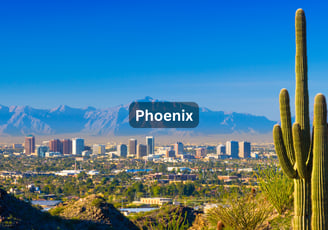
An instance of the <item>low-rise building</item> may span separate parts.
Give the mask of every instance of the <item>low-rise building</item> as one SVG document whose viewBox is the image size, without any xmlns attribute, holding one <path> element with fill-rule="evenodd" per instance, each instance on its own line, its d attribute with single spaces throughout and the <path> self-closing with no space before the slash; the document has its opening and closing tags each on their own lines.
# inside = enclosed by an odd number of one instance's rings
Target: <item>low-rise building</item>
<svg viewBox="0 0 328 230">
<path fill-rule="evenodd" d="M 159 205 L 168 204 L 172 204 L 172 199 L 170 198 L 162 198 L 158 197 L 156 198 L 140 198 L 140 203 L 149 204 L 155 204 Z"/>
<path fill-rule="evenodd" d="M 59 172 L 54 173 L 56 174 L 54 175 L 63 176 L 75 176 L 82 172 L 82 170 L 63 170 Z"/>
</svg>

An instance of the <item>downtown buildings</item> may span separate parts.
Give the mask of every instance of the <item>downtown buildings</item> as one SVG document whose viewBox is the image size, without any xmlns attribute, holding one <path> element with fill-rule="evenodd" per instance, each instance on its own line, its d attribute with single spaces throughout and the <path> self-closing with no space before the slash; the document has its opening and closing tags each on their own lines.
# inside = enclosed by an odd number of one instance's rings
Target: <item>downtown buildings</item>
<svg viewBox="0 0 328 230">
<path fill-rule="evenodd" d="M 226 156 L 233 158 L 249 158 L 251 153 L 251 143 L 249 142 L 244 141 L 240 142 L 234 141 L 227 141 L 225 146 Z M 223 152 L 223 146 L 218 146 L 217 151 L 217 153 L 220 155 L 225 155 L 221 152 Z M 218 152 L 219 149 L 220 152 Z"/>
<path fill-rule="evenodd" d="M 174 149 L 176 157 L 182 156 L 184 153 L 184 147 L 183 143 L 179 142 L 178 141 L 175 145 L 174 143 Z"/>
<path fill-rule="evenodd" d="M 24 146 L 25 153 L 26 155 L 30 155 L 35 152 L 35 137 L 33 135 L 29 135 L 25 137 L 25 141 Z"/>
<path fill-rule="evenodd" d="M 105 154 L 106 151 L 105 146 L 105 145 L 98 144 L 94 144 L 93 147 L 92 153 L 95 154 L 99 155 L 100 154 Z"/>
<path fill-rule="evenodd" d="M 239 152 L 238 156 L 241 158 L 250 158 L 251 156 L 250 157 L 251 153 L 251 143 L 243 141 L 244 142 L 239 142 Z"/>
<path fill-rule="evenodd" d="M 128 139 L 128 145 L 124 144 L 115 145 L 107 143 L 107 145 L 99 144 L 94 144 L 90 146 L 85 146 L 84 139 L 80 138 L 68 139 L 54 139 L 47 141 L 43 141 L 41 145 L 35 146 L 35 138 L 31 135 L 25 138 L 25 151 L 28 155 L 34 144 L 34 153 L 30 153 L 30 154 L 42 157 L 47 156 L 54 156 L 52 157 L 73 155 L 79 157 L 99 157 L 96 155 L 102 155 L 104 158 L 106 153 L 111 158 L 133 158 L 158 161 L 161 157 L 165 161 L 179 160 L 184 161 L 192 160 L 196 158 L 201 159 L 247 158 L 251 158 L 251 143 L 244 141 L 239 142 L 235 141 L 227 141 L 225 146 L 221 144 L 217 146 L 205 145 L 190 145 L 184 146 L 183 142 L 175 142 L 174 144 L 155 147 L 155 138 L 152 136 L 145 136 L 145 143 L 138 143 L 137 139 Z"/>
<path fill-rule="evenodd" d="M 147 145 L 139 144 L 137 146 L 137 153 L 136 158 L 140 159 L 145 156 L 147 156 Z"/>
<path fill-rule="evenodd" d="M 62 142 L 58 139 L 52 139 L 54 140 L 50 140 L 49 143 L 49 151 L 51 152 L 55 152 L 62 153 L 62 149 L 63 147 Z"/>
<path fill-rule="evenodd" d="M 128 149 L 128 155 L 131 156 L 135 156 L 137 152 L 137 140 L 135 139 L 131 139 L 129 140 Z"/>
<path fill-rule="evenodd" d="M 68 139 L 63 139 L 62 142 L 62 153 L 65 155 L 72 154 L 72 140 Z"/>
<path fill-rule="evenodd" d="M 117 146 L 117 155 L 122 158 L 126 158 L 127 156 L 127 145 L 123 144 L 121 144 Z"/>
<path fill-rule="evenodd" d="M 146 139 L 147 151 L 147 155 L 153 155 L 154 153 L 154 137 L 152 136 L 147 136 Z"/>
<path fill-rule="evenodd" d="M 25 154 L 29 155 L 34 154 L 38 156 L 44 156 L 46 151 L 47 152 L 54 152 L 62 154 L 71 154 L 72 150 L 72 141 L 68 139 L 65 139 L 61 141 L 58 139 L 53 139 L 49 141 L 43 141 L 43 144 L 41 145 L 36 146 L 35 143 L 35 138 L 33 135 L 29 135 L 25 137 L 24 148 Z"/>
<path fill-rule="evenodd" d="M 84 139 L 80 138 L 73 138 L 72 143 L 72 154 L 75 155 L 82 155 L 82 153 L 84 150 Z"/>
<path fill-rule="evenodd" d="M 226 155 L 227 155 L 232 158 L 238 158 L 239 146 L 237 141 L 227 141 L 226 144 Z"/>
</svg>

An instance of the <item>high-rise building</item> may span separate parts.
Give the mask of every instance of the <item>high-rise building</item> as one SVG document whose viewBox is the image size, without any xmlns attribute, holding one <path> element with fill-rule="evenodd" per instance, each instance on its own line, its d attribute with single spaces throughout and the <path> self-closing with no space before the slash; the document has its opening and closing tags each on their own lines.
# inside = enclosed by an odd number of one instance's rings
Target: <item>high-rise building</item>
<svg viewBox="0 0 328 230">
<path fill-rule="evenodd" d="M 45 140 L 47 141 L 42 141 L 42 145 L 44 146 L 48 146 L 49 148 L 49 140 Z"/>
<path fill-rule="evenodd" d="M 217 154 L 220 155 L 225 155 L 226 153 L 226 146 L 221 144 L 217 146 Z"/>
<path fill-rule="evenodd" d="M 21 144 L 13 144 L 12 147 L 14 149 L 19 149 L 23 148 L 23 145 Z"/>
<path fill-rule="evenodd" d="M 25 148 L 25 154 L 29 155 L 35 152 L 35 137 L 33 135 L 29 135 L 25 137 L 24 150 Z"/>
<path fill-rule="evenodd" d="M 184 154 L 184 147 L 183 143 L 179 142 L 178 141 L 175 145 L 174 143 L 174 148 L 176 157 L 180 157 L 179 156 Z"/>
<path fill-rule="evenodd" d="M 64 139 L 60 142 L 62 142 L 62 153 L 65 154 L 72 154 L 72 140 L 68 139 Z"/>
<path fill-rule="evenodd" d="M 38 146 L 37 149 L 37 156 L 43 158 L 46 156 L 46 152 L 49 152 L 49 148 L 48 146 L 40 145 L 42 146 Z"/>
<path fill-rule="evenodd" d="M 238 158 L 238 154 L 239 150 L 238 142 L 236 141 L 227 141 L 226 144 L 226 154 L 231 157 L 234 158 Z"/>
<path fill-rule="evenodd" d="M 143 157 L 143 156 L 147 156 L 147 145 L 139 144 L 137 146 L 137 158 L 139 159 Z"/>
<path fill-rule="evenodd" d="M 62 144 L 60 140 L 58 139 L 52 139 L 54 140 L 50 140 L 49 145 L 49 152 L 57 152 L 62 153 Z"/>
<path fill-rule="evenodd" d="M 238 154 L 240 158 L 249 158 L 251 153 L 251 144 L 252 143 L 248 142 L 242 141 L 244 142 L 239 142 L 239 154 Z"/>
<path fill-rule="evenodd" d="M 93 154 L 105 154 L 106 151 L 105 146 L 106 145 L 94 144 L 93 147 Z"/>
<path fill-rule="evenodd" d="M 165 150 L 166 152 L 166 157 L 175 157 L 175 151 L 173 150 Z"/>
<path fill-rule="evenodd" d="M 206 156 L 206 149 L 204 148 L 197 148 L 196 151 L 196 157 L 198 158 L 202 158 Z"/>
<path fill-rule="evenodd" d="M 128 153 L 130 155 L 136 155 L 137 151 L 137 140 L 135 139 L 131 139 L 129 140 Z"/>
<path fill-rule="evenodd" d="M 119 157 L 127 157 L 127 145 L 123 144 L 121 144 L 117 146 L 117 153 Z"/>
<path fill-rule="evenodd" d="M 72 154 L 75 155 L 81 155 L 84 150 L 84 139 L 79 138 L 76 138 L 72 139 Z"/>
<path fill-rule="evenodd" d="M 147 136 L 146 139 L 147 151 L 147 155 L 153 155 L 154 153 L 154 137 L 152 136 Z"/>
</svg>

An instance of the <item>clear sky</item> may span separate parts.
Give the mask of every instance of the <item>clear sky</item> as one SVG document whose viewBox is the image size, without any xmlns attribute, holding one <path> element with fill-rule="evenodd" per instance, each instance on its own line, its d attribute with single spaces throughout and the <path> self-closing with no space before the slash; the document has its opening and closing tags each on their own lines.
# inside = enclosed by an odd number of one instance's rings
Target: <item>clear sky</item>
<svg viewBox="0 0 328 230">
<path fill-rule="evenodd" d="M 193 101 L 202 106 L 216 110 L 231 111 L 264 115 L 273 120 L 279 120 L 278 95 L 281 88 L 287 88 L 294 96 L 294 58 L 295 52 L 294 15 L 297 8 L 304 8 L 307 19 L 310 102 L 318 91 L 328 95 L 328 27 L 327 6 L 326 2 L 280 1 L 180 1 L 176 0 L 128 1 L 63 1 L 59 0 L 47 1 L 23 1 L 10 0 L 0 2 L 0 105 L 28 105 L 40 108 L 50 108 L 63 104 L 75 107 L 93 106 L 99 108 L 104 108 L 129 102 L 149 96 L 160 100 L 183 101 Z"/>
</svg>

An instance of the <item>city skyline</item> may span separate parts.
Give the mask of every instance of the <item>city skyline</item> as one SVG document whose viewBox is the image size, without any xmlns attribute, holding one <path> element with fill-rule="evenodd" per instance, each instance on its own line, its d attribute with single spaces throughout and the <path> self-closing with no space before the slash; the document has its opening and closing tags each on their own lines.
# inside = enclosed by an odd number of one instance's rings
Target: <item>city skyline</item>
<svg viewBox="0 0 328 230">
<path fill-rule="evenodd" d="M 278 97 L 281 88 L 288 88 L 293 102 L 294 88 L 294 58 L 295 54 L 294 13 L 297 8 L 304 8 L 307 17 L 310 103 L 312 109 L 314 95 L 319 92 L 328 95 L 328 91 L 323 85 L 328 82 L 325 78 L 327 70 L 328 56 L 324 54 L 328 48 L 325 44 L 326 27 L 328 23 L 324 10 L 327 3 L 313 4 L 300 1 L 283 2 L 279 1 L 272 4 L 257 2 L 216 2 L 208 1 L 200 3 L 182 1 L 178 3 L 171 1 L 163 3 L 144 1 L 136 3 L 131 1 L 127 4 L 108 2 L 97 5 L 84 2 L 34 2 L 28 4 L 22 1 L 4 3 L 0 11 L 0 19 L 6 23 L 1 25 L 4 36 L 0 37 L 3 53 L 0 57 L 0 73 L 2 80 L 0 95 L 3 99 L 0 104 L 9 105 L 28 105 L 40 108 L 49 108 L 64 104 L 74 107 L 82 107 L 91 106 L 104 108 L 133 101 L 149 95 L 159 100 L 178 101 L 193 101 L 208 109 L 264 115 L 272 120 L 279 120 Z"/>
<path fill-rule="evenodd" d="M 25 136 L 25 141 L 24 145 L 16 143 L 10 145 L 0 146 L 0 148 L 11 149 L 15 151 L 13 155 L 19 155 L 23 154 L 28 156 L 45 157 L 57 157 L 80 156 L 85 157 L 103 155 L 107 155 L 111 158 L 116 158 L 157 159 L 162 157 L 186 159 L 205 158 L 212 158 L 211 157 L 223 159 L 230 157 L 232 159 L 256 157 L 255 153 L 251 155 L 251 143 L 244 140 L 240 141 L 227 141 L 225 145 L 222 145 L 220 141 L 213 145 L 202 145 L 188 144 L 185 146 L 182 142 L 178 142 L 162 145 L 155 145 L 155 136 L 146 136 L 146 144 L 141 144 L 137 142 L 137 139 L 129 139 L 127 145 L 121 143 L 109 144 L 92 144 L 91 146 L 85 145 L 85 140 L 81 138 L 65 139 L 60 140 L 55 138 L 47 141 L 42 141 L 42 145 L 36 145 L 35 136 L 31 135 Z"/>
</svg>

